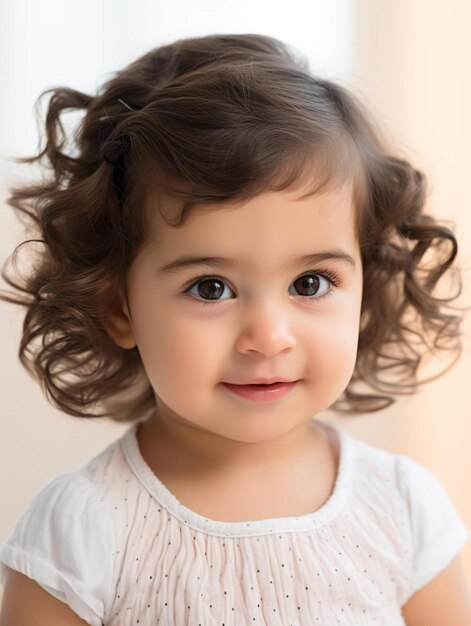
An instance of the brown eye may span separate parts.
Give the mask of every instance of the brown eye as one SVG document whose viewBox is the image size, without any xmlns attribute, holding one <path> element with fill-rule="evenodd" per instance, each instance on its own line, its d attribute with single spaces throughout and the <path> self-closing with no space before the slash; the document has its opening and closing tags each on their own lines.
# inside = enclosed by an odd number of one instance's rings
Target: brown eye
<svg viewBox="0 0 471 626">
<path fill-rule="evenodd" d="M 330 271 L 325 270 L 303 275 L 294 281 L 291 286 L 294 286 L 296 291 L 293 295 L 301 296 L 313 302 L 318 302 L 333 293 L 334 287 L 338 286 L 341 282 L 337 275 Z M 217 277 L 205 276 L 201 276 L 184 289 L 183 294 L 202 304 L 215 304 L 219 302 L 223 302 L 231 298 L 220 298 L 226 288 L 232 291 L 228 286 L 226 281 Z M 325 286 L 322 287 L 323 282 Z"/>
<path fill-rule="evenodd" d="M 307 296 L 323 296 L 329 291 L 331 282 L 329 280 L 320 274 L 306 274 L 295 280 L 293 284 L 295 287 L 298 294 L 294 295 Z"/>
<path fill-rule="evenodd" d="M 216 278 L 211 278 L 207 279 L 201 280 L 193 285 L 198 293 L 198 295 L 204 299 L 217 301 L 224 292 L 224 282 Z"/>
</svg>

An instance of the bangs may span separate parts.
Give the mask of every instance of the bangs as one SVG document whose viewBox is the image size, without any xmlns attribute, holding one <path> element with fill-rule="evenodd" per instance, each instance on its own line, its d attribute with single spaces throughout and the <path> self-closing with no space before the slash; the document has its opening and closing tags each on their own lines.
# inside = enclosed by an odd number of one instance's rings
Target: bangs
<svg viewBox="0 0 471 626">
<path fill-rule="evenodd" d="M 264 193 L 273 192 L 299 192 L 297 200 L 333 191 L 344 186 L 350 186 L 355 210 L 354 222 L 355 232 L 358 237 L 360 230 L 359 217 L 365 198 L 366 185 L 365 168 L 360 151 L 349 134 L 345 134 L 339 139 L 325 138 L 314 147 L 311 143 L 293 148 L 289 151 L 271 158 L 272 166 L 260 176 L 246 181 L 241 180 L 228 193 L 225 185 L 217 186 L 209 175 L 207 180 L 192 181 L 168 174 L 159 169 L 149 155 L 139 177 L 133 184 L 134 192 L 140 194 L 142 205 L 148 207 L 148 216 L 152 221 L 151 211 L 158 210 L 163 220 L 170 226 L 177 228 L 183 226 L 191 212 L 195 210 L 210 211 L 225 207 L 234 207 Z M 225 179 L 231 175 L 229 167 Z"/>
<path fill-rule="evenodd" d="M 279 165 L 273 173 L 266 181 L 262 181 L 258 193 L 263 190 L 276 192 L 287 191 L 304 191 L 297 199 L 301 200 L 310 196 L 329 192 L 345 185 L 350 185 L 354 188 L 358 186 L 364 177 L 364 168 L 359 151 L 349 135 L 345 135 L 342 139 L 332 140 L 326 139 L 314 149 L 308 145 L 292 151 L 280 161 Z"/>
</svg>

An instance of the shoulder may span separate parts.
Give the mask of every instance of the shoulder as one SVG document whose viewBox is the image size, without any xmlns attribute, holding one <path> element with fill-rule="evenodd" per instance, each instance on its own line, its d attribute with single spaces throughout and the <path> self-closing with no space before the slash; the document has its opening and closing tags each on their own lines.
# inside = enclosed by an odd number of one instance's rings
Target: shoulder
<svg viewBox="0 0 471 626">
<path fill-rule="evenodd" d="M 27 517 L 35 512 L 47 515 L 61 516 L 67 511 L 79 510 L 85 506 L 90 507 L 99 508 L 101 491 L 97 485 L 85 474 L 80 470 L 73 470 L 59 475 L 51 479 L 34 494 L 23 516 Z"/>
<path fill-rule="evenodd" d="M 451 503 L 443 484 L 435 474 L 428 468 L 424 465 L 410 457 L 405 455 L 394 456 L 398 487 L 411 510 L 419 498 L 422 502 L 432 501 L 434 505 L 441 503 L 446 506 L 447 511 L 450 511 L 449 506 Z"/>
<path fill-rule="evenodd" d="M 63 535 L 76 539 L 87 532 L 90 524 L 102 528 L 110 525 L 111 513 L 106 499 L 107 481 L 107 470 L 114 471 L 109 460 L 115 446 L 113 444 L 82 466 L 55 476 L 36 491 L 17 521 L 13 531 L 16 541 L 25 544 L 34 539 L 34 544 L 38 543 L 38 538 L 59 540 Z M 34 529 L 36 537 L 32 537 L 29 533 Z M 49 533 L 53 533 L 54 537 L 49 537 Z"/>
<path fill-rule="evenodd" d="M 57 475 L 36 492 L 16 523 L 10 535 L 0 548 L 0 585 L 4 584 L 8 567 L 35 581 L 53 596 L 66 603 L 81 617 L 90 623 L 100 623 L 113 574 L 113 555 L 116 544 L 116 535 L 112 513 L 106 502 L 101 485 L 94 482 L 83 468 Z"/>
<path fill-rule="evenodd" d="M 445 568 L 458 553 L 469 537 L 469 533 L 442 482 L 432 471 L 423 464 L 406 455 L 396 454 L 380 449 L 361 441 L 355 440 L 355 484 L 363 502 L 368 502 L 375 519 L 379 520 L 383 529 L 388 529 L 389 535 L 402 542 L 404 549 L 404 576 L 408 580 L 405 600 L 426 584 Z"/>
<path fill-rule="evenodd" d="M 423 546 L 448 535 L 463 538 L 466 531 L 454 503 L 447 492 L 443 483 L 428 467 L 405 455 L 398 455 L 396 459 L 396 472 L 398 489 L 404 502 L 412 532 L 416 552 Z"/>
<path fill-rule="evenodd" d="M 378 492 L 378 497 L 385 497 L 385 500 L 395 507 L 397 517 L 402 512 L 403 522 L 407 524 L 414 535 L 413 539 L 416 546 L 420 540 L 427 540 L 425 533 L 430 533 L 436 537 L 451 524 L 454 528 L 463 527 L 456 508 L 440 479 L 425 465 L 406 455 L 392 453 L 358 440 L 354 440 L 355 452 L 355 477 L 358 483 Z"/>
<path fill-rule="evenodd" d="M 425 466 L 407 456 L 400 456 L 397 460 L 398 485 L 404 500 L 408 516 L 412 549 L 412 563 L 410 595 L 429 582 L 451 562 L 469 538 L 469 533 L 454 503 L 448 494 L 441 480 Z"/>
<path fill-rule="evenodd" d="M 353 441 L 356 479 L 367 484 L 377 483 L 389 486 L 389 497 L 397 496 L 406 507 L 409 512 L 417 508 L 417 504 L 423 505 L 430 501 L 434 506 L 442 504 L 446 513 L 452 514 L 453 505 L 442 483 L 434 473 L 424 465 L 408 456 L 387 451 L 360 440 L 349 437 Z"/>
</svg>

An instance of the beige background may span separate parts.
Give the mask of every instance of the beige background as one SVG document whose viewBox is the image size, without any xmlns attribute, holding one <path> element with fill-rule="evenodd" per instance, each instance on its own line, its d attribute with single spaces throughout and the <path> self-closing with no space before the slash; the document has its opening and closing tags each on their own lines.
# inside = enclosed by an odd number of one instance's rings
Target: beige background
<svg viewBox="0 0 471 626">
<path fill-rule="evenodd" d="M 0 11 L 0 54 L 5 91 L 1 106 L 2 184 L 0 188 L 0 255 L 3 260 L 20 235 L 20 229 L 5 203 L 6 187 L 17 171 L 3 160 L 8 157 L 32 154 L 37 141 L 32 109 L 34 99 L 44 87 L 63 83 L 92 92 L 101 77 L 152 46 L 182 36 L 201 35 L 213 32 L 262 32 L 285 39 L 310 57 L 313 68 L 349 86 L 367 101 L 402 149 L 428 175 L 430 182 L 430 210 L 441 218 L 454 221 L 460 245 L 460 263 L 465 267 L 462 305 L 471 305 L 471 193 L 469 185 L 471 158 L 471 80 L 469 75 L 471 2 L 454 0 L 415 0 L 319 2 L 240 2 L 232 14 L 223 3 L 173 1 L 163 15 L 152 2 L 84 2 L 75 8 L 74 28 L 70 30 L 70 6 L 43 0 L 36 2 L 4 2 Z M 40 390 L 19 365 L 16 356 L 23 313 L 2 303 L 0 309 L 1 436 L 0 441 L 0 543 L 4 540 L 36 491 L 57 474 L 77 467 L 121 434 L 125 427 L 103 422 L 86 423 L 58 412 L 47 403 Z M 465 354 L 453 370 L 412 398 L 403 398 L 386 411 L 353 419 L 325 415 L 359 438 L 394 453 L 407 454 L 431 469 L 444 485 L 467 526 L 471 529 L 469 442 L 471 438 L 471 314 L 465 326 Z M 471 582 L 471 542 L 463 550 L 467 575 Z M 194 18 L 189 26 L 176 19 L 192 8 Z M 47 37 L 60 39 L 56 48 L 48 48 Z"/>
<path fill-rule="evenodd" d="M 470 185 L 471 159 L 471 79 L 469 69 L 471 50 L 469 27 L 471 23 L 471 2 L 457 0 L 445 2 L 438 0 L 396 0 L 389 2 L 366 1 L 355 2 L 354 19 L 355 82 L 368 97 L 379 118 L 387 122 L 391 135 L 399 138 L 404 152 L 428 175 L 430 186 L 429 210 L 441 219 L 454 221 L 459 245 L 459 262 L 463 268 L 464 285 L 460 306 L 471 305 L 471 189 Z M 434 472 L 444 485 L 462 517 L 467 528 L 471 530 L 471 500 L 470 495 L 471 465 L 469 447 L 471 432 L 471 312 L 464 327 L 464 353 L 460 361 L 448 374 L 424 388 L 419 395 L 406 399 L 380 414 L 360 418 L 346 424 L 350 432 L 385 449 L 411 456 Z M 471 542 L 467 541 L 463 551 L 467 576 L 471 583 Z"/>
</svg>

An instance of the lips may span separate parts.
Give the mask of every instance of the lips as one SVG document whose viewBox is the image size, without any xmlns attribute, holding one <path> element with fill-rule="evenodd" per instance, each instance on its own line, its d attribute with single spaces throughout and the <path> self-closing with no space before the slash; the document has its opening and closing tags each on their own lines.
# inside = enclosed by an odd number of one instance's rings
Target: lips
<svg viewBox="0 0 471 626">
<path fill-rule="evenodd" d="M 256 378 L 249 381 L 238 383 L 225 383 L 223 384 L 244 385 L 266 385 L 266 386 L 277 383 L 291 383 L 297 381 L 283 377 L 272 377 L 270 378 Z"/>
<path fill-rule="evenodd" d="M 246 383 L 247 386 L 268 387 L 278 383 L 282 384 L 286 384 L 287 383 L 282 383 L 282 381 L 274 381 L 274 382 L 269 384 L 263 383 Z"/>
<path fill-rule="evenodd" d="M 237 384 L 223 383 L 224 386 L 230 391 L 249 400 L 260 402 L 264 402 L 284 397 L 288 393 L 294 388 L 298 381 L 293 381 L 291 382 L 275 382 L 269 385 L 263 384 Z"/>
</svg>

